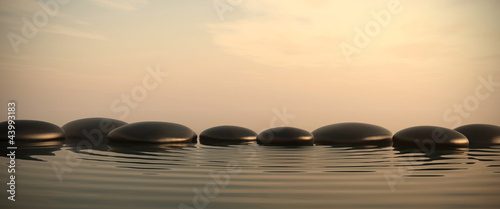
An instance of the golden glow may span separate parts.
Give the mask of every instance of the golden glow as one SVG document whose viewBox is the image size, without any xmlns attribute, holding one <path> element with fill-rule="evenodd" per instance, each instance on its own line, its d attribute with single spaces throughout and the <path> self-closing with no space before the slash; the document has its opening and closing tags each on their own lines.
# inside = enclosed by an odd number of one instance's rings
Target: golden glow
<svg viewBox="0 0 500 209">
<path fill-rule="evenodd" d="M 340 47 L 341 43 L 354 44 L 357 28 L 361 30 L 370 22 L 377 21 L 373 14 L 389 8 L 390 0 L 361 0 L 357 1 L 317 0 L 246 1 L 225 14 L 221 21 L 212 5 L 205 1 L 92 0 L 88 1 L 71 1 L 65 5 L 61 5 L 57 14 L 50 17 L 47 25 L 39 28 L 38 33 L 25 44 L 19 44 L 19 52 L 15 53 L 8 38 L 1 39 L 0 60 L 0 90 L 2 102 L 14 99 L 19 103 L 19 119 L 43 120 L 62 125 L 75 119 L 95 116 L 116 118 L 129 122 L 158 120 L 176 122 L 191 127 L 198 133 L 207 128 L 222 124 L 232 124 L 247 127 L 257 131 L 278 126 L 294 126 L 311 131 L 326 124 L 354 121 L 373 123 L 387 128 L 394 132 L 413 125 L 431 124 L 452 128 L 456 127 L 456 120 L 444 120 L 444 113 L 474 94 L 480 78 L 493 74 L 493 80 L 500 81 L 499 18 L 499 0 L 461 1 L 443 0 L 399 1 L 403 11 L 391 15 L 390 23 L 384 27 L 348 62 Z M 37 1 L 1 1 L 0 34 L 22 34 L 23 17 L 30 19 L 41 9 Z M 169 74 L 156 88 L 146 92 L 144 99 L 128 108 L 129 113 L 125 116 L 111 108 L 113 102 L 140 86 L 147 74 L 146 67 L 158 65 Z M 487 99 L 480 100 L 478 107 L 462 116 L 454 111 L 452 116 L 459 117 L 462 124 L 473 123 L 500 124 L 500 90 L 489 92 Z M 273 111 L 285 109 L 296 117 L 283 120 Z M 6 111 L 1 111 L 1 117 L 6 118 Z"/>
</svg>

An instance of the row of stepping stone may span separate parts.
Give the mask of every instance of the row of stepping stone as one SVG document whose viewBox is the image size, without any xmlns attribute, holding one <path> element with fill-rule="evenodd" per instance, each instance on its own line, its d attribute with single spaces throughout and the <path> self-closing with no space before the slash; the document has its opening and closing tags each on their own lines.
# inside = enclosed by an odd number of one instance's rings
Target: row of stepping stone
<svg viewBox="0 0 500 209">
<path fill-rule="evenodd" d="M 339 123 L 320 127 L 312 132 L 292 127 L 283 127 L 273 128 L 263 131 L 259 134 L 247 128 L 236 126 L 217 126 L 204 130 L 199 137 L 200 144 L 217 145 L 225 145 L 257 142 L 262 145 L 292 146 L 325 145 L 360 146 L 371 145 L 382 146 L 411 147 L 432 146 L 438 148 L 460 148 L 496 145 L 500 144 L 500 126 L 484 124 L 471 124 L 452 129 L 434 126 L 419 126 L 403 129 L 394 134 L 382 127 L 375 125 L 363 123 Z M 57 140 L 66 140 L 74 143 L 80 140 L 103 140 L 108 143 L 196 143 L 198 136 L 193 130 L 181 124 L 166 122 L 140 122 L 128 124 L 122 121 L 108 118 L 86 118 L 69 122 L 61 127 L 47 122 L 31 120 L 15 120 L 13 125 L 15 129 L 15 136 L 14 140 L 17 145 L 27 144 L 34 142 Z M 9 124 L 5 121 L 0 123 L 0 130 L 7 132 Z M 2 134 L 1 139 L 5 142 L 9 141 L 7 134 Z"/>
</svg>

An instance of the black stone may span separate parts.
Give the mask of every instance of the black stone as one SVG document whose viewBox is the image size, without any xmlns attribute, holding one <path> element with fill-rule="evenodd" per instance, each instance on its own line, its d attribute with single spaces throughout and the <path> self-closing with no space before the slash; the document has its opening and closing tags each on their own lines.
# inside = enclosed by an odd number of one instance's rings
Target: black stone
<svg viewBox="0 0 500 209">
<path fill-rule="evenodd" d="M 487 124 L 471 124 L 470 125 L 466 125 L 453 129 L 461 133 L 467 137 L 469 141 L 469 146 L 485 146 L 496 145 L 500 144 L 500 126 L 491 125 Z"/>
<path fill-rule="evenodd" d="M 54 155 L 53 152 L 59 150 L 64 145 L 64 130 L 58 126 L 51 123 L 41 121 L 29 120 L 15 120 L 13 126 L 15 127 L 14 132 L 15 131 L 14 144 L 10 144 L 7 131 L 8 131 L 8 122 L 0 122 L 0 130 L 5 130 L 4 134 L 0 136 L 2 144 L 0 145 L 3 147 L 0 151 L 0 156 L 10 157 L 6 155 L 12 150 L 8 150 L 7 147 L 16 147 L 15 152 L 16 158 L 28 160 L 43 161 L 31 156 L 36 155 Z"/>
<path fill-rule="evenodd" d="M 138 123 L 133 123 L 122 126 L 113 130 L 108 134 L 108 138 L 110 141 L 110 143 L 115 142 L 137 142 L 160 143 L 181 143 L 196 142 L 197 136 L 194 131 L 187 127 L 179 124 L 166 122 L 136 122 Z"/>
<path fill-rule="evenodd" d="M 66 138 L 87 138 L 92 137 L 92 135 L 100 134 L 105 137 L 114 129 L 121 126 L 128 124 L 122 121 L 113 119 L 105 118 L 83 118 L 85 119 L 80 119 L 69 122 L 62 126 L 66 134 Z"/>
<path fill-rule="evenodd" d="M 66 133 L 66 145 L 75 148 L 74 152 L 78 152 L 81 149 L 88 149 L 101 150 L 105 151 L 108 150 L 108 141 L 107 136 L 109 132 L 116 128 L 128 124 L 122 121 L 113 119 L 105 118 L 83 118 L 85 119 L 80 119 L 69 122 L 62 127 Z"/>
<path fill-rule="evenodd" d="M 199 140 L 201 144 L 212 145 L 228 145 L 246 143 L 256 141 L 257 133 L 249 129 L 243 127 L 226 125 L 227 126 L 218 126 L 207 129 L 203 131 L 200 135 Z"/>
<path fill-rule="evenodd" d="M 291 146 L 309 146 L 313 145 L 314 141 L 314 136 L 307 131 L 301 129 L 290 127 L 279 127 L 277 128 L 272 128 L 264 131 L 260 133 L 257 137 L 257 143 L 263 145 Z"/>
<path fill-rule="evenodd" d="M 404 129 L 394 134 L 393 139 L 393 145 L 396 147 L 415 147 L 428 150 L 433 150 L 433 148 L 455 148 L 468 147 L 469 143 L 467 137 L 457 131 L 445 128 L 433 126 L 417 126 L 405 129 Z"/>
<path fill-rule="evenodd" d="M 339 123 L 321 127 L 312 132 L 314 136 L 314 140 L 315 144 L 324 145 L 349 145 L 353 146 L 366 145 L 379 145 L 388 146 L 392 144 L 392 133 L 388 130 L 382 127 L 370 124 L 360 123 Z"/>
<path fill-rule="evenodd" d="M 15 133 L 14 141 L 18 142 L 25 141 L 31 142 L 36 141 L 59 140 L 64 140 L 65 134 L 63 129 L 58 126 L 54 124 L 42 121 L 30 120 L 14 120 L 15 124 L 13 124 Z M 7 121 L 5 121 L 0 123 L 0 128 L 3 132 L 0 137 L 2 141 L 9 141 L 7 130 L 9 125 Z"/>
</svg>

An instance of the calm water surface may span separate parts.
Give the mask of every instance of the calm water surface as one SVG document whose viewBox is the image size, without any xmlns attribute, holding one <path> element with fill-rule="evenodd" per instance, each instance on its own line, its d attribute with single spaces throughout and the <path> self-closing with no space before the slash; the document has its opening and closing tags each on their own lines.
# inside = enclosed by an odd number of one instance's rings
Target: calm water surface
<svg viewBox="0 0 500 209">
<path fill-rule="evenodd" d="M 217 146 L 196 145 L 188 146 L 145 146 L 127 147 L 119 146 L 101 147 L 97 150 L 84 150 L 76 151 L 74 147 L 59 147 L 33 155 L 19 156 L 16 163 L 17 194 L 15 203 L 8 201 L 6 192 L 2 194 L 1 208 L 90 208 L 221 208 L 381 208 L 500 208 L 500 147 L 470 149 L 466 151 L 427 154 L 396 150 L 392 147 L 378 148 L 355 148 L 320 146 L 304 147 L 267 147 L 254 145 Z M 1 173 L 1 179 L 6 182 L 8 178 L 5 168 Z M 0 162 L 7 166 L 7 158 L 3 157 Z"/>
</svg>

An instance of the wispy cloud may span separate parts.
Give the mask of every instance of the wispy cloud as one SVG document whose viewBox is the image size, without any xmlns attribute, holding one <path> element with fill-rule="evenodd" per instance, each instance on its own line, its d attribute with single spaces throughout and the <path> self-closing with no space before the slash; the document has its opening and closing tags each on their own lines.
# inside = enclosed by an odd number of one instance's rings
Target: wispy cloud
<svg viewBox="0 0 500 209">
<path fill-rule="evenodd" d="M 50 25 L 43 29 L 44 32 L 56 34 L 65 35 L 74 37 L 91 39 L 98 40 L 108 40 L 106 37 L 95 33 L 86 32 L 75 28 L 69 27 L 62 25 Z"/>
<path fill-rule="evenodd" d="M 63 12 L 66 5 L 61 6 L 57 11 L 57 15 L 49 17 L 48 24 L 42 26 L 38 29 L 40 32 L 56 34 L 96 40 L 108 40 L 105 36 L 93 32 L 89 32 L 87 28 L 93 24 L 79 19 L 74 17 L 74 15 Z M 0 6 L 0 12 L 7 14 L 0 17 L 0 23 L 2 27 L 10 29 L 9 32 L 14 32 L 20 34 L 20 31 L 23 27 L 23 23 L 22 18 L 27 18 L 28 21 L 32 22 L 34 14 L 46 11 L 41 7 L 41 3 L 37 1 L 25 0 L 14 1 L 16 2 L 6 1 L 1 1 Z"/>
<path fill-rule="evenodd" d="M 321 0 L 311 1 L 275 1 L 256 0 L 245 2 L 243 10 L 246 14 L 245 18 L 233 21 L 229 20 L 223 22 L 207 25 L 213 35 L 214 42 L 228 52 L 266 65 L 282 67 L 336 67 L 343 59 L 337 46 L 344 38 L 348 37 L 356 23 L 358 17 L 362 15 L 360 11 L 376 4 L 368 1 L 366 5 L 352 4 L 346 4 L 342 2 Z"/>
<path fill-rule="evenodd" d="M 338 45 L 342 42 L 352 43 L 356 27 L 364 30 L 367 22 L 374 20 L 370 12 L 376 12 L 386 9 L 388 0 L 374 1 L 370 0 L 351 2 L 331 0 L 322 0 L 308 1 L 304 0 L 292 1 L 278 1 L 254 0 L 245 2 L 240 11 L 243 18 L 208 24 L 208 27 L 212 34 L 214 43 L 227 52 L 266 65 L 288 68 L 313 67 L 346 67 L 346 63 Z M 471 39 L 479 34 L 498 34 L 498 28 L 491 28 L 494 24 L 489 22 L 496 18 L 487 17 L 481 11 L 494 6 L 495 1 L 486 1 L 472 5 L 455 5 L 456 1 L 412 1 L 400 0 L 401 4 L 405 10 L 400 14 L 392 16 L 392 21 L 389 27 L 385 28 L 380 35 L 374 38 L 355 64 L 372 65 L 399 62 L 401 58 L 408 62 L 418 64 L 424 59 L 437 63 L 449 63 L 450 61 L 471 59 L 470 53 L 463 53 L 462 49 L 474 47 L 491 48 L 492 42 L 498 42 L 497 38 L 489 37 L 485 39 Z M 487 56 L 495 50 L 481 50 L 481 56 Z"/>
<path fill-rule="evenodd" d="M 34 11 L 40 10 L 40 5 L 39 7 L 38 1 L 22 0 L 18 0 L 16 1 L 0 1 L 0 12 L 7 14 L 9 13 L 18 15 L 21 14 L 28 14 L 33 12 Z M 5 14 L 1 16 L 5 17 Z"/>
<path fill-rule="evenodd" d="M 133 11 L 141 7 L 145 6 L 149 4 L 149 0 L 92 0 L 93 3 L 99 6 L 112 9 L 122 10 Z"/>
</svg>

